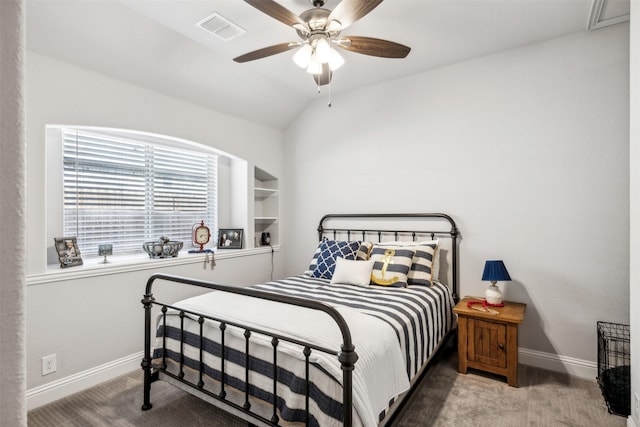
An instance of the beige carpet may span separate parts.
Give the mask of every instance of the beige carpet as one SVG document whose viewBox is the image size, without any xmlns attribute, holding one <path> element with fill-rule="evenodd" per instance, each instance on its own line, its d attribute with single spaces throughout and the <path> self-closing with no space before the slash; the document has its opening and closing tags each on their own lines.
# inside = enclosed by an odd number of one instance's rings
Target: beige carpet
<svg viewBox="0 0 640 427">
<path fill-rule="evenodd" d="M 519 388 L 510 387 L 499 377 L 476 372 L 465 375 L 457 373 L 457 356 L 453 354 L 439 362 L 418 387 L 395 425 L 404 427 L 415 426 L 460 426 L 489 427 L 534 426 L 548 427 L 563 426 L 588 427 L 626 427 L 626 418 L 608 413 L 606 405 L 596 381 L 580 379 L 567 375 L 522 365 L 519 369 Z"/>
<path fill-rule="evenodd" d="M 457 355 L 451 352 L 438 362 L 421 383 L 393 426 L 453 426 L 496 427 L 529 426 L 626 427 L 626 418 L 610 414 L 595 381 L 583 380 L 552 372 L 520 365 L 520 388 L 510 387 L 500 378 L 474 372 L 464 376 L 456 372 Z M 154 406 L 150 411 L 141 411 L 142 395 L 142 372 L 140 371 L 116 379 L 29 412 L 28 417 L 29 426 L 38 427 L 71 426 L 182 426 L 205 426 L 222 427 L 247 426 L 244 422 L 163 382 L 157 382 L 152 385 L 152 402 Z"/>
</svg>

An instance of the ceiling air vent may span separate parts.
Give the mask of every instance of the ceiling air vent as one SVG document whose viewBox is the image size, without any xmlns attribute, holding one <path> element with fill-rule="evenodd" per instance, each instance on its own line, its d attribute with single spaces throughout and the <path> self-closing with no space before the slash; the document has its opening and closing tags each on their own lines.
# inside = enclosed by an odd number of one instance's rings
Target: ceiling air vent
<svg viewBox="0 0 640 427">
<path fill-rule="evenodd" d="M 226 18 L 217 13 L 213 13 L 195 24 L 225 41 L 231 40 L 245 33 L 246 31 Z"/>
</svg>

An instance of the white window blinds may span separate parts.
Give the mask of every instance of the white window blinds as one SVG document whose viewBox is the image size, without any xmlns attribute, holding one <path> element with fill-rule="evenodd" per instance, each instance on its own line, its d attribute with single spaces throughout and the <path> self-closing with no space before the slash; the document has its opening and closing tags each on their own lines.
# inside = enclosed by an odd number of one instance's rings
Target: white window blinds
<svg viewBox="0 0 640 427">
<path fill-rule="evenodd" d="M 191 244 L 192 225 L 204 220 L 213 232 L 217 229 L 217 157 L 213 152 L 171 146 L 76 129 L 63 129 L 64 183 L 64 236 L 76 236 L 83 256 L 97 255 L 97 245 L 103 243 L 113 243 L 113 254 L 142 253 L 142 244 L 147 241 L 155 241 L 163 235 L 174 241 L 183 241 L 187 249 Z"/>
</svg>

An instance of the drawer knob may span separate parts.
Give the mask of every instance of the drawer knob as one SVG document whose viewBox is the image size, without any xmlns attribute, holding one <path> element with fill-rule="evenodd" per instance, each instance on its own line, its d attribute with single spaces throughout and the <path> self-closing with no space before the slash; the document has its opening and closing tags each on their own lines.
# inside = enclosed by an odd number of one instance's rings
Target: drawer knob
<svg viewBox="0 0 640 427">
<path fill-rule="evenodd" d="M 504 344 L 501 343 L 497 346 L 502 350 L 504 350 Z"/>
</svg>

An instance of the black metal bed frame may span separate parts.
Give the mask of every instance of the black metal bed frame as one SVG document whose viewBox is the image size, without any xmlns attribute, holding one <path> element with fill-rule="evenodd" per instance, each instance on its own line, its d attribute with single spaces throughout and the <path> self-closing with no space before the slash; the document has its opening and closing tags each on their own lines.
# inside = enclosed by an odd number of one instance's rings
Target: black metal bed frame
<svg viewBox="0 0 640 427">
<path fill-rule="evenodd" d="M 303 346 L 306 366 L 306 421 L 305 425 L 309 425 L 309 356 L 313 350 L 337 355 L 343 374 L 343 425 L 351 427 L 353 422 L 352 403 L 352 373 L 358 356 L 353 345 L 349 328 L 341 314 L 331 306 L 316 301 L 276 294 L 255 289 L 231 286 L 165 274 L 154 274 L 147 281 L 144 297 L 141 301 L 145 312 L 145 330 L 144 355 L 141 365 L 144 374 L 143 399 L 142 411 L 152 409 L 150 398 L 151 384 L 159 379 L 160 372 L 176 381 L 213 399 L 228 408 L 232 408 L 241 414 L 250 424 L 255 421 L 270 425 L 277 426 L 279 421 L 277 413 L 277 364 L 278 346 L 281 340 Z M 155 300 L 152 292 L 153 284 L 158 280 L 172 282 L 299 306 L 324 312 L 332 318 L 340 330 L 343 340 L 340 350 L 324 348 L 289 337 L 175 307 Z M 405 213 L 403 214 L 329 214 L 322 217 L 318 226 L 319 240 L 328 235 L 335 237 L 346 234 L 348 240 L 356 234 L 364 240 L 371 235 L 377 235 L 379 243 L 384 235 L 392 234 L 395 241 L 400 236 L 408 235 L 414 240 L 421 235 L 427 235 L 433 239 L 437 236 L 445 236 L 451 238 L 451 271 L 452 281 L 451 285 L 454 301 L 458 302 L 458 264 L 457 239 L 459 232 L 455 222 L 450 216 L 440 213 Z M 249 399 L 249 339 L 254 332 L 271 337 L 273 349 L 273 416 L 268 419 L 252 411 Z M 152 308 L 155 304 L 161 308 L 163 327 L 166 327 L 166 313 L 171 308 L 179 313 L 181 326 L 179 374 L 175 374 L 166 370 L 167 365 L 163 355 L 162 364 L 152 364 L 152 345 Z M 245 403 L 241 405 L 227 399 L 225 388 L 225 331 L 228 325 L 244 329 L 245 345 Z M 221 332 L 221 391 L 216 394 L 204 388 L 203 374 L 204 370 L 203 354 L 204 346 L 203 325 L 206 320 L 218 321 Z M 414 230 L 394 229 L 326 228 L 325 223 L 332 220 L 345 219 L 404 219 L 430 220 L 437 219 L 446 220 L 451 228 L 447 231 Z M 200 326 L 200 342 L 199 379 L 196 384 L 184 378 L 184 317 L 189 315 L 197 318 Z M 427 364 L 420 375 L 422 378 L 431 364 Z M 444 339 L 450 339 L 451 333 Z"/>
</svg>

